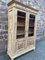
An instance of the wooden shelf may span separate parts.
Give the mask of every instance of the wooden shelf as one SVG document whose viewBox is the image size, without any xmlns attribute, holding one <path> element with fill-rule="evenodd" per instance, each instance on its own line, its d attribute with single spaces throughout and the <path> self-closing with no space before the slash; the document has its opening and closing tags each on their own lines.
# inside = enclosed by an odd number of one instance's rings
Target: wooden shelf
<svg viewBox="0 0 45 60">
<path fill-rule="evenodd" d="M 32 34 L 34 32 L 29 32 L 29 34 Z"/>
<path fill-rule="evenodd" d="M 25 19 L 26 18 L 22 16 L 18 16 L 16 17 L 21 18 Z"/>
<path fill-rule="evenodd" d="M 23 25 L 19 25 L 16 27 L 22 28 L 26 26 Z"/>
<path fill-rule="evenodd" d="M 19 33 L 16 35 L 24 35 L 24 33 Z"/>
<path fill-rule="evenodd" d="M 24 38 L 25 37 L 24 33 L 23 35 L 17 35 L 16 39 L 17 37 L 17 39 Z"/>
<path fill-rule="evenodd" d="M 19 22 L 18 21 L 17 26 L 25 26 L 25 23 L 21 22 Z"/>
</svg>

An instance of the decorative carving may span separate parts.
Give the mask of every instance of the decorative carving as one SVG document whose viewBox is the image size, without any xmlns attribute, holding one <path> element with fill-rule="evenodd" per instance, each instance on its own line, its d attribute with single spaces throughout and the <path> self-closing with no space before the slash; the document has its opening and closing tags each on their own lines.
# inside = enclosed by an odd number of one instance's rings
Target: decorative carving
<svg viewBox="0 0 45 60">
<path fill-rule="evenodd" d="M 18 49 L 20 49 L 24 48 L 25 44 L 25 43 L 24 39 L 23 41 L 19 41 L 18 44 Z"/>
<path fill-rule="evenodd" d="M 28 47 L 30 45 L 34 45 L 34 40 L 28 40 L 27 43 Z"/>
</svg>

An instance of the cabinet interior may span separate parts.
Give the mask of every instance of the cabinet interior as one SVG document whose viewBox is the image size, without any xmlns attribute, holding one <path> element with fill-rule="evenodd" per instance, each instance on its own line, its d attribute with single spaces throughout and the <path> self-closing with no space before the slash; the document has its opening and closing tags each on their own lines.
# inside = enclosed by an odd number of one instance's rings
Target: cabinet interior
<svg viewBox="0 0 45 60">
<path fill-rule="evenodd" d="M 19 38 L 23 38 L 25 35 L 25 25 L 26 13 L 22 12 L 23 11 L 18 11 L 17 14 L 17 40 Z"/>
<path fill-rule="evenodd" d="M 28 36 L 33 36 L 34 34 L 34 29 L 35 19 L 35 15 L 30 14 L 29 19 L 29 27 Z"/>
</svg>

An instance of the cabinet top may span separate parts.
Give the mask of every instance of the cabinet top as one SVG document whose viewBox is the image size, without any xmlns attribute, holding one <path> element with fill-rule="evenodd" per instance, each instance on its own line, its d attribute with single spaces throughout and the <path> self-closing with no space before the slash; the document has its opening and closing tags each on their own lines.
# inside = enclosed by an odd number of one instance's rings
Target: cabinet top
<svg viewBox="0 0 45 60">
<path fill-rule="evenodd" d="M 30 6 L 24 4 L 15 0 L 11 0 L 7 5 L 9 6 L 13 4 L 16 4 L 24 7 L 27 8 L 34 10 L 38 12 L 40 10 L 35 8 L 34 8 Z"/>
</svg>

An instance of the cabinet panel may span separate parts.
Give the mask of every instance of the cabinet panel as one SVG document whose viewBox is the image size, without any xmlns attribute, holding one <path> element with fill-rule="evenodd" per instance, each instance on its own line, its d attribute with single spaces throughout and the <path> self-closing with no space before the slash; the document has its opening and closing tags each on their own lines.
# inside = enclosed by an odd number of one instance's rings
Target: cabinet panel
<svg viewBox="0 0 45 60">
<path fill-rule="evenodd" d="M 35 46 L 34 45 L 34 41 L 35 43 L 34 38 L 31 38 L 27 40 L 27 47 Z"/>
<path fill-rule="evenodd" d="M 16 46 L 16 51 L 23 51 L 23 50 L 25 47 L 25 40 L 19 40 L 21 41 L 17 40 L 16 44 L 17 48 Z"/>
</svg>

